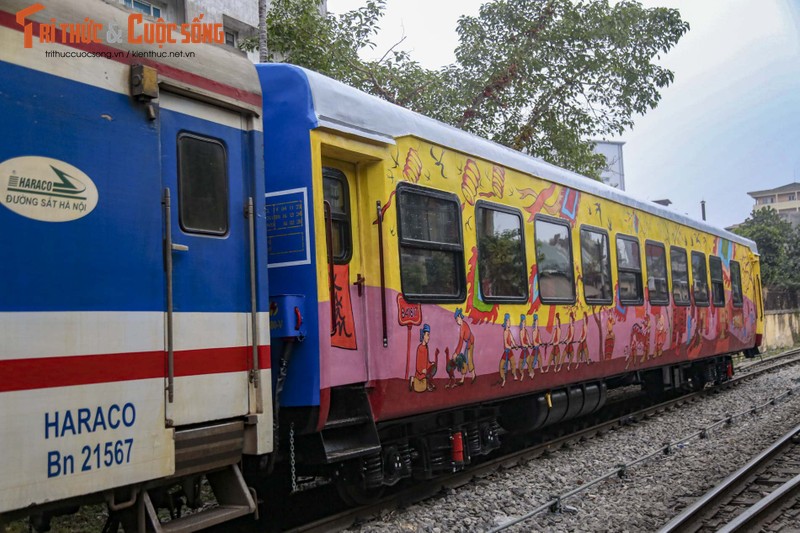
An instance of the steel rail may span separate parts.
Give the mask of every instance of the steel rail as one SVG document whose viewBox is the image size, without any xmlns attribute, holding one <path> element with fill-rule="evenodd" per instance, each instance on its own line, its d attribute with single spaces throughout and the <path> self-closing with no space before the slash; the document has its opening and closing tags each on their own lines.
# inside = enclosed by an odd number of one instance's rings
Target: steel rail
<svg viewBox="0 0 800 533">
<path fill-rule="evenodd" d="M 732 521 L 724 527 L 720 529 L 718 533 L 731 533 L 741 531 L 753 531 L 760 530 L 761 525 L 775 518 L 775 515 L 780 515 L 785 507 L 796 501 L 800 492 L 800 474 L 782 485 Z"/>
<path fill-rule="evenodd" d="M 699 530 L 710 517 L 717 511 L 721 504 L 729 500 L 748 484 L 751 477 L 782 454 L 790 447 L 797 444 L 797 438 L 800 433 L 800 424 L 759 454 L 741 468 L 728 476 L 720 483 L 671 520 L 660 529 L 658 533 L 689 532 Z M 754 513 L 759 514 L 774 501 L 762 501 L 759 512 L 752 508 L 747 513 L 747 520 L 752 519 Z M 738 521 L 734 520 L 729 526 Z M 746 518 L 742 518 L 742 524 Z M 737 531 L 737 528 L 729 531 Z"/>
<path fill-rule="evenodd" d="M 599 424 L 520 450 L 474 465 L 470 469 L 439 478 L 426 485 L 417 485 L 402 489 L 373 504 L 345 510 L 303 525 L 291 527 L 288 531 L 299 533 L 315 533 L 341 530 L 355 523 L 377 516 L 389 510 L 401 508 L 434 496 L 444 488 L 456 488 L 467 484 L 476 478 L 486 477 L 502 468 L 509 468 L 570 444 L 628 425 L 633 421 L 645 418 L 697 400 L 705 396 L 747 381 L 763 373 L 798 362 L 800 358 L 789 361 L 790 356 L 800 354 L 800 349 L 785 352 L 777 356 L 783 360 L 771 364 L 767 364 L 723 383 L 719 386 L 688 394 L 608 420 Z M 518 517 L 489 531 L 501 531 L 511 526 L 525 521 L 537 514 L 561 509 L 565 501 L 602 482 L 614 477 L 624 477 L 632 467 L 659 456 L 667 455 L 675 451 L 682 443 L 695 438 L 706 438 L 712 429 L 731 424 L 741 417 L 755 413 L 769 405 L 776 405 L 783 399 L 793 394 L 794 390 L 788 390 L 759 405 L 753 406 L 739 413 L 729 415 L 707 427 L 677 441 L 669 442 L 647 454 L 626 464 L 620 464 L 598 477 L 562 494 L 553 497 L 522 517 Z"/>
</svg>

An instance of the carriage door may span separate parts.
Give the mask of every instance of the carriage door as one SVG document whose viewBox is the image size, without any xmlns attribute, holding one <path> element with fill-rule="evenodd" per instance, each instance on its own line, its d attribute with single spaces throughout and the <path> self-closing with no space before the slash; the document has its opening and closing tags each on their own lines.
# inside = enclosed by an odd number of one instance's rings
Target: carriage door
<svg viewBox="0 0 800 533">
<path fill-rule="evenodd" d="M 165 261 L 167 280 L 167 350 L 172 340 L 172 364 L 168 366 L 166 416 L 175 426 L 244 415 L 248 413 L 249 357 L 249 225 L 244 215 L 248 194 L 246 163 L 247 152 L 243 153 L 242 117 L 237 113 L 176 95 L 161 92 L 161 152 L 165 223 Z"/>
<path fill-rule="evenodd" d="M 360 226 L 359 215 L 359 196 L 356 168 L 352 163 L 323 158 L 323 183 L 327 230 L 329 278 L 334 280 L 331 286 L 331 346 L 337 349 L 330 369 L 331 383 L 335 385 L 367 381 L 368 377 L 365 354 L 367 353 L 366 320 L 367 283 L 359 237 Z M 375 286 L 375 279 L 370 283 Z"/>
</svg>

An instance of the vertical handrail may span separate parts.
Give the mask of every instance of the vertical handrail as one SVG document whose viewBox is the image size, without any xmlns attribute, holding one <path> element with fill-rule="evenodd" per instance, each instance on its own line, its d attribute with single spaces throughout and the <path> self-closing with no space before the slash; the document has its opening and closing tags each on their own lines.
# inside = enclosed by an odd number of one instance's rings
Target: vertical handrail
<svg viewBox="0 0 800 533">
<path fill-rule="evenodd" d="M 250 380 L 253 384 L 254 388 L 258 389 L 260 380 L 259 373 L 260 368 L 259 353 L 259 337 L 257 311 L 257 293 L 256 270 L 255 226 L 255 221 L 254 200 L 249 196 L 245 215 L 249 222 L 250 273 L 251 324 L 252 332 L 252 363 L 253 367 L 250 373 Z"/>
<path fill-rule="evenodd" d="M 173 297 L 173 272 L 172 249 L 171 222 L 171 201 L 169 188 L 165 188 L 162 201 L 164 207 L 165 227 L 164 250 L 164 255 L 166 278 L 167 315 L 166 319 L 167 365 L 167 394 L 169 403 L 173 403 L 174 399 L 174 356 L 173 333 L 173 314 L 174 310 Z"/>
<path fill-rule="evenodd" d="M 382 229 L 383 215 L 381 207 L 381 201 L 376 201 L 379 248 L 380 282 L 381 286 L 382 325 L 383 345 L 384 348 L 388 347 L 387 324 L 387 312 L 386 308 L 385 283 L 384 251 L 383 246 L 383 234 Z"/>
<path fill-rule="evenodd" d="M 326 233 L 326 240 L 329 276 L 329 292 L 331 311 L 331 336 L 335 331 L 335 298 L 334 275 L 334 262 L 332 244 L 332 225 L 331 204 L 326 199 L 323 203 L 324 207 L 324 214 L 326 225 L 325 229 Z"/>
<path fill-rule="evenodd" d="M 763 294 L 763 290 L 760 277 L 758 274 L 756 277 L 756 293 L 758 300 L 760 314 L 759 319 L 762 320 L 764 319 L 764 309 Z"/>
</svg>

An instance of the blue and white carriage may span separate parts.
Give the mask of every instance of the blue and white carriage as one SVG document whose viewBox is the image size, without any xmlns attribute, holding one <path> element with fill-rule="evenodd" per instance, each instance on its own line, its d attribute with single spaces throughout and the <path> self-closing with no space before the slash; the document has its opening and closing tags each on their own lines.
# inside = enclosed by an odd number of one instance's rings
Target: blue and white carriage
<svg viewBox="0 0 800 533">
<path fill-rule="evenodd" d="M 1 300 L 0 304 L 0 515 L 59 500 L 110 499 L 118 507 L 145 499 L 141 482 L 214 472 L 232 505 L 227 516 L 252 512 L 255 507 L 237 466 L 243 454 L 264 454 L 272 449 L 272 420 L 266 268 L 260 86 L 251 62 L 216 45 L 126 45 L 129 12 L 119 6 L 89 0 L 77 2 L 43 2 L 38 11 L 17 18 L 30 2 L 5 0 L 0 6 L 0 191 Z M 121 44 L 64 44 L 60 29 L 53 43 L 40 43 L 43 26 L 53 22 L 82 23 L 87 15 L 104 26 L 122 28 Z M 32 32 L 32 48 L 25 48 L 25 31 Z"/>
</svg>

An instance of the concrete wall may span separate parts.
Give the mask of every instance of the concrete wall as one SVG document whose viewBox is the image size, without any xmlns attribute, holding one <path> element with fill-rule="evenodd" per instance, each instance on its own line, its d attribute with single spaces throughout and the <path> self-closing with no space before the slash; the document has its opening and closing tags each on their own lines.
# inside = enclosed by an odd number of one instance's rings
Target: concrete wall
<svg viewBox="0 0 800 533">
<path fill-rule="evenodd" d="M 763 342 L 763 348 L 769 349 L 790 347 L 800 343 L 800 310 L 792 310 L 788 311 L 766 311 L 765 316 L 765 334 Z"/>
<path fill-rule="evenodd" d="M 226 31 L 234 32 L 239 40 L 256 35 L 258 26 L 258 2 L 254 0 L 249 1 L 235 0 L 185 0 L 187 22 L 191 22 L 196 17 L 203 13 L 203 22 L 223 23 Z M 247 57 L 254 62 L 258 62 L 258 53 L 255 51 L 246 53 Z M 267 0 L 268 10 L 271 1 Z"/>
</svg>

